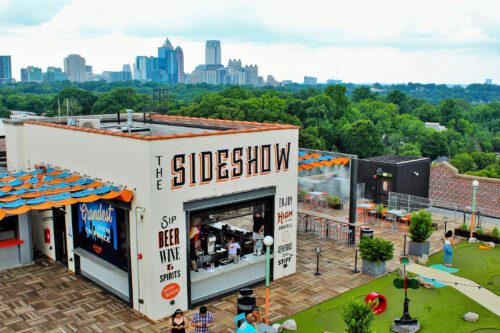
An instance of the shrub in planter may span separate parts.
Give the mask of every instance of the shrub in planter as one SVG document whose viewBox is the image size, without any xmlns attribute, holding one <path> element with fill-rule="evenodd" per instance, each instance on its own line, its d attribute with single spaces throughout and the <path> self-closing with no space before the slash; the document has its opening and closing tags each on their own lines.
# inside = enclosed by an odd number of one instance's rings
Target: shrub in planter
<svg viewBox="0 0 500 333">
<path fill-rule="evenodd" d="M 383 217 L 383 210 L 386 208 L 381 204 L 380 204 L 376 206 L 376 208 L 378 212 L 378 217 L 381 218 Z"/>
<path fill-rule="evenodd" d="M 336 209 L 340 209 L 340 201 L 341 203 L 340 197 L 336 196 L 332 196 L 330 194 L 327 198 L 328 203 L 329 207 Z"/>
<path fill-rule="evenodd" d="M 469 230 L 469 226 L 465 223 L 464 223 L 460 226 L 460 230 L 464 230 L 465 231 Z"/>
<path fill-rule="evenodd" d="M 381 238 L 363 238 L 360 243 L 359 247 L 360 253 L 362 260 L 362 272 L 375 276 L 377 276 L 385 273 L 385 263 L 393 258 L 394 249 L 394 245 L 389 241 L 385 240 Z"/>
<path fill-rule="evenodd" d="M 371 308 L 369 304 L 367 304 L 362 301 L 358 299 L 351 299 L 343 306 L 341 314 L 343 320 L 347 326 L 346 333 L 369 333 L 373 332 L 371 328 L 372 323 L 375 317 Z"/>
<path fill-rule="evenodd" d="M 409 255 L 421 256 L 424 254 L 429 254 L 430 245 L 427 240 L 433 232 L 432 219 L 430 213 L 424 210 L 420 210 L 411 214 L 411 223 L 409 229 L 410 238 L 411 240 L 409 246 Z"/>
<path fill-rule="evenodd" d="M 491 235 L 494 237 L 498 237 L 496 238 L 500 237 L 500 232 L 497 227 L 494 227 L 492 230 Z"/>
<path fill-rule="evenodd" d="M 306 194 L 307 196 L 307 191 L 305 189 L 301 188 L 300 190 L 299 188 L 298 196 L 298 200 L 299 202 L 303 202 L 305 199 Z"/>
<path fill-rule="evenodd" d="M 477 235 L 481 235 L 484 234 L 484 230 L 481 228 L 477 228 L 474 230 Z"/>
</svg>

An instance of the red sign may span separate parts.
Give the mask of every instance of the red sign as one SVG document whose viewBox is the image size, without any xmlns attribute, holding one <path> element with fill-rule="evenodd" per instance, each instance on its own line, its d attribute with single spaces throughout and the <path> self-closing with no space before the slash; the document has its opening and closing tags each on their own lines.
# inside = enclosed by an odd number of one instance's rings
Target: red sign
<svg viewBox="0 0 500 333">
<path fill-rule="evenodd" d="M 171 283 L 167 285 L 162 289 L 162 297 L 165 299 L 169 300 L 174 298 L 179 294 L 180 290 L 180 286 L 176 283 Z"/>
</svg>

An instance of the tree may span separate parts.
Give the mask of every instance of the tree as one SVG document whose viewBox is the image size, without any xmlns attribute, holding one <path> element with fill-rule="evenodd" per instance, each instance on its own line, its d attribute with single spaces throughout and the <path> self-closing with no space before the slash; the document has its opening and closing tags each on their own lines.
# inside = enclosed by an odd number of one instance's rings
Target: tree
<svg viewBox="0 0 500 333">
<path fill-rule="evenodd" d="M 466 173 L 464 172 L 475 170 L 476 166 L 474 162 L 474 160 L 469 154 L 465 153 L 455 155 L 450 161 L 453 166 L 454 166 L 458 169 L 460 173 Z"/>
<path fill-rule="evenodd" d="M 482 169 L 496 162 L 497 158 L 495 153 L 488 153 L 476 151 L 473 151 L 470 156 L 473 160 L 473 164 L 474 162 L 476 164 L 478 169 Z M 468 171 L 473 169 L 468 169 L 470 170 L 465 170 Z"/>
<path fill-rule="evenodd" d="M 90 114 L 94 105 L 98 99 L 93 93 L 80 89 L 72 87 L 67 87 L 57 94 L 52 100 L 52 109 L 57 111 L 58 107 L 58 99 L 63 111 L 66 106 L 66 101 L 71 99 L 78 103 L 81 108 L 78 114 Z"/>
<path fill-rule="evenodd" d="M 406 156 L 411 156 L 420 157 L 423 155 L 422 154 L 419 147 L 415 144 L 410 143 L 406 143 L 401 146 L 399 151 L 399 155 Z"/>
<path fill-rule="evenodd" d="M 448 144 L 446 139 L 446 135 L 442 132 L 432 130 L 430 134 L 425 137 L 421 145 L 421 149 L 423 156 L 429 157 L 433 160 L 440 156 L 448 156 L 449 152 Z"/>
<path fill-rule="evenodd" d="M 343 128 L 342 142 L 342 146 L 345 152 L 358 155 L 359 158 L 363 158 L 381 155 L 383 150 L 381 138 L 376 129 L 372 121 L 368 120 L 360 120 Z"/>
<path fill-rule="evenodd" d="M 398 106 L 399 112 L 400 114 L 409 113 L 410 110 L 408 97 L 406 94 L 399 90 L 393 90 L 387 95 L 386 100 L 387 102 L 395 104 Z"/>
<path fill-rule="evenodd" d="M 372 92 L 371 92 L 370 88 L 366 86 L 362 86 L 353 90 L 352 95 L 352 100 L 355 102 L 360 102 L 360 101 L 368 99 L 368 100 L 372 100 L 376 99 L 376 94 Z"/>
<path fill-rule="evenodd" d="M 346 87 L 342 85 L 330 85 L 325 88 L 325 94 L 331 98 L 332 99 L 336 109 L 336 115 L 343 114 L 345 110 L 349 106 L 349 102 L 346 95 Z"/>
<path fill-rule="evenodd" d="M 447 99 L 441 103 L 440 108 L 441 117 L 444 124 L 448 124 L 451 120 L 460 118 L 462 115 L 462 110 L 459 105 L 458 102 L 452 99 Z"/>
<path fill-rule="evenodd" d="M 310 126 L 305 129 L 300 131 L 299 140 L 299 146 L 302 148 L 314 149 L 319 150 L 328 150 L 325 140 L 321 137 L 317 127 Z"/>
</svg>

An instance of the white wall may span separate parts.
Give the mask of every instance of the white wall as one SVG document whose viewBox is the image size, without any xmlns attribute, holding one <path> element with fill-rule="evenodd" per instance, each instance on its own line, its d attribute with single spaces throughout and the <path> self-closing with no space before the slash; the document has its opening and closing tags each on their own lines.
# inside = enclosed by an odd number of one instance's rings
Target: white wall
<svg viewBox="0 0 500 333">
<path fill-rule="evenodd" d="M 137 226 L 140 233 L 136 243 L 136 207 L 142 207 L 150 211 L 150 192 L 149 172 L 150 168 L 149 145 L 148 141 L 69 129 L 29 124 L 20 125 L 20 124 L 5 123 L 8 165 L 10 170 L 17 170 L 31 167 L 39 163 L 48 164 L 75 172 L 118 185 L 126 186 L 134 191 L 134 198 L 130 212 L 131 262 L 132 279 L 134 294 L 134 308 L 144 313 L 146 304 L 139 304 L 138 299 L 144 297 L 138 292 L 145 289 L 144 285 L 138 286 L 144 283 L 144 278 L 138 279 L 138 269 L 143 275 L 145 268 L 140 261 L 135 260 L 138 252 L 143 252 L 142 243 L 149 241 L 142 238 L 141 225 Z M 68 249 L 69 258 L 73 255 L 72 249 Z M 68 212 L 67 217 L 71 218 Z"/>
<path fill-rule="evenodd" d="M 32 221 L 31 221 L 33 228 L 35 248 L 37 250 L 51 259 L 56 260 L 55 250 L 55 246 L 54 227 L 52 210 L 36 211 L 35 209 L 32 213 Z M 50 231 L 50 243 L 45 243 L 45 235 L 44 231 L 47 227 Z"/>
<path fill-rule="evenodd" d="M 187 270 L 187 260 L 186 221 L 183 202 L 247 191 L 267 187 L 276 186 L 274 238 L 275 242 L 274 279 L 296 272 L 296 204 L 298 149 L 298 130 L 273 131 L 176 139 L 174 144 L 162 141 L 152 141 L 150 179 L 151 177 L 152 200 L 151 204 L 154 209 L 148 216 L 145 234 L 150 241 L 145 246 L 145 262 L 148 268 L 148 273 L 146 289 L 147 315 L 153 319 L 159 319 L 179 308 L 186 309 L 188 305 Z M 193 186 L 187 185 L 179 189 L 172 190 L 170 184 L 172 177 L 171 161 L 173 156 L 180 153 L 190 154 L 205 151 L 214 152 L 218 150 L 278 143 L 282 147 L 291 142 L 289 167 L 288 171 L 274 172 L 264 175 L 243 176 L 238 179 Z M 161 264 L 158 242 L 158 233 L 163 230 L 178 229 L 180 240 L 179 250 L 181 259 L 173 262 L 173 270 Z M 177 283 L 180 287 L 180 294 L 174 298 L 175 304 L 171 305 L 170 300 L 162 298 L 162 289 L 172 283 Z M 289 227 L 279 231 L 278 214 L 292 211 L 292 216 L 284 223 Z M 164 282 L 160 282 L 160 275 L 178 270 L 181 276 Z M 279 198 L 293 197 L 293 200 L 289 206 L 279 208 Z M 291 247 L 282 253 L 277 253 L 278 247 L 289 243 Z M 277 263 L 285 257 L 291 258 L 286 267 Z M 164 217 L 173 224 L 162 226 Z M 273 167 L 275 162 L 274 154 L 270 154 Z M 160 181 L 161 190 L 157 190 L 157 181 Z M 159 164 L 157 156 L 161 156 Z M 243 157 L 247 156 L 245 149 Z"/>
<path fill-rule="evenodd" d="M 135 191 L 130 214 L 131 267 L 134 296 L 134 308 L 154 319 L 164 318 L 178 308 L 186 309 L 188 305 L 187 284 L 187 259 L 186 224 L 183 202 L 247 191 L 265 187 L 276 187 L 275 218 L 275 244 L 274 279 L 296 272 L 296 208 L 298 141 L 298 130 L 293 129 L 151 141 L 132 139 L 122 137 L 29 124 L 20 125 L 6 124 L 7 146 L 10 169 L 26 168 L 38 163 L 45 163 L 85 175 L 112 182 L 116 185 L 126 185 Z M 287 171 L 275 172 L 273 166 L 271 173 L 221 182 L 215 182 L 172 190 L 169 185 L 172 177 L 170 161 L 175 154 L 183 153 L 187 154 L 267 144 L 284 146 L 291 143 L 289 155 L 289 167 Z M 164 229 L 179 229 L 179 259 L 171 263 L 172 267 L 161 264 L 158 246 L 158 233 Z M 174 298 L 175 304 L 170 304 L 171 300 L 162 298 L 162 288 L 174 282 L 180 286 L 180 293 Z M 292 216 L 284 223 L 288 228 L 282 230 L 278 224 L 278 213 L 291 212 Z M 172 270 L 181 272 L 179 276 L 165 282 L 160 282 L 160 276 Z M 280 199 L 289 198 L 294 199 L 287 207 L 279 207 Z M 137 208 L 145 209 L 143 221 L 138 217 Z M 285 257 L 290 259 L 286 268 L 278 262 Z M 279 246 L 291 244 L 283 253 L 278 253 Z M 143 260 L 137 260 L 137 253 L 143 253 Z M 274 166 L 275 157 L 273 152 L 270 163 Z M 165 227 L 164 218 L 172 223 Z M 145 304 L 139 304 L 137 299 L 143 299 Z M 162 186 L 161 190 L 157 189 L 158 180 Z M 72 249 L 68 249 L 69 257 L 73 254 Z M 16 149 L 16 153 L 11 153 L 10 149 Z M 157 156 L 161 156 L 159 165 Z"/>
</svg>

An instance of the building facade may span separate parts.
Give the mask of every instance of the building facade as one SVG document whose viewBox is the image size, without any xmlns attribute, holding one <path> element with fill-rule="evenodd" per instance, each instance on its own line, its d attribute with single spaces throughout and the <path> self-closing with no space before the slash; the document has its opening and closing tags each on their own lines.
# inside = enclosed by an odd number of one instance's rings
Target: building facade
<svg viewBox="0 0 500 333">
<path fill-rule="evenodd" d="M 67 76 L 66 75 L 61 68 L 48 66 L 45 76 L 45 80 L 48 82 L 52 82 L 63 81 L 67 80 Z"/>
<path fill-rule="evenodd" d="M 142 56 L 137 56 L 134 66 L 134 79 L 141 81 L 156 81 L 155 77 L 158 71 L 158 58 L 151 56 L 152 57 Z"/>
<path fill-rule="evenodd" d="M 107 122 L 106 128 L 87 128 L 44 122 L 6 122 L 6 132 L 9 167 L 11 171 L 31 168 L 33 164 L 50 165 L 66 172 L 62 175 L 46 169 L 47 175 L 67 178 L 75 188 L 70 195 L 50 198 L 65 203 L 60 209 L 66 212 L 59 224 L 51 216 L 33 217 L 21 207 L 17 210 L 22 237 L 34 233 L 43 251 L 57 258 L 51 251 L 64 252 L 65 263 L 70 271 L 83 275 L 129 303 L 131 307 L 154 320 L 164 318 L 179 308 L 185 310 L 210 299 L 265 280 L 265 259 L 259 238 L 255 244 L 252 235 L 252 216 L 259 212 L 264 226 L 264 235 L 272 236 L 272 280 L 295 273 L 296 267 L 298 128 L 293 126 L 164 116 L 153 116 L 151 124 L 144 125 L 142 115 L 138 114 L 128 126 L 135 129 L 142 128 L 143 132 L 126 133 L 119 124 L 114 130 Z M 241 259 L 227 260 L 226 242 L 233 237 L 241 244 Z M 56 230 L 64 232 L 65 241 L 59 245 L 46 242 Z M 125 202 L 112 199 L 120 193 L 116 187 L 129 189 L 133 196 L 121 196 Z M 192 248 L 198 249 L 195 256 L 196 271 L 192 266 Z M 29 231 L 29 225 L 40 230 Z M 82 202 L 82 195 L 91 196 Z M 91 187 L 82 191 L 83 186 Z"/>
<path fill-rule="evenodd" d="M 205 53 L 205 64 L 208 65 L 221 65 L 221 45 L 219 40 L 208 40 L 207 42 L 206 40 Z"/>
<path fill-rule="evenodd" d="M 8 83 L 12 82 L 12 73 L 11 60 L 11 56 L 7 55 L 1 55 L 0 58 L 0 84 L 3 83 Z"/>
<path fill-rule="evenodd" d="M 72 54 L 67 56 L 64 60 L 64 71 L 69 81 L 74 82 L 87 82 L 87 68 L 85 58 L 84 58 L 77 54 Z M 90 69 L 91 71 L 91 66 Z"/>
<path fill-rule="evenodd" d="M 42 69 L 37 67 L 31 66 L 26 67 L 28 68 L 22 68 L 21 71 L 21 81 L 24 82 L 36 82 L 40 83 L 43 82 L 43 76 Z"/>
<path fill-rule="evenodd" d="M 177 54 L 168 38 L 167 38 L 163 45 L 158 48 L 158 68 L 160 72 L 160 81 L 168 83 L 178 83 L 179 74 L 178 73 L 178 59 Z"/>
<path fill-rule="evenodd" d="M 304 84 L 307 85 L 317 85 L 317 79 L 316 77 L 304 76 Z"/>
</svg>

